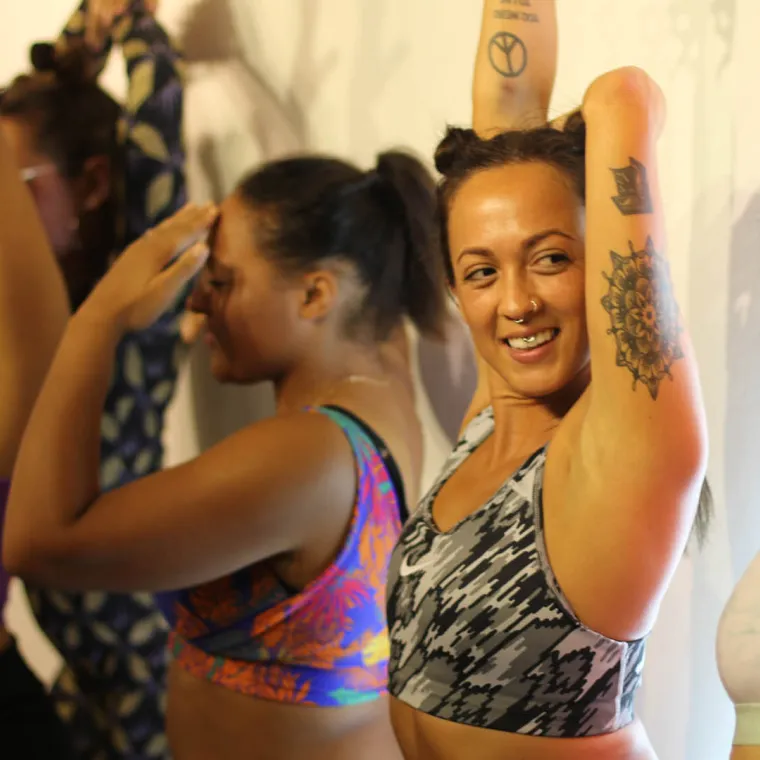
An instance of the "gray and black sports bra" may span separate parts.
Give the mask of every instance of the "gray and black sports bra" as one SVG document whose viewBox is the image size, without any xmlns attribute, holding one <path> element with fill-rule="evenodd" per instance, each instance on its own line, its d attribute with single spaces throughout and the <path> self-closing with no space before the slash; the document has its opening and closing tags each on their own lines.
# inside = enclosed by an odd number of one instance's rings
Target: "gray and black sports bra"
<svg viewBox="0 0 760 760">
<path fill-rule="evenodd" d="M 634 695 L 641 681 L 646 641 L 618 642 L 590 630 L 579 621 L 559 587 L 548 560 L 543 534 L 542 489 L 546 449 L 538 450 L 504 484 L 487 503 L 443 534 L 431 519 L 434 498 L 456 469 L 493 431 L 493 413 L 489 407 L 470 423 L 443 469 L 439 479 L 406 524 L 391 560 L 388 584 L 388 619 L 391 643 L 389 691 L 395 698 L 425 713 L 458 723 L 515 733 L 549 737 L 583 737 L 613 732 L 632 722 Z"/>
</svg>

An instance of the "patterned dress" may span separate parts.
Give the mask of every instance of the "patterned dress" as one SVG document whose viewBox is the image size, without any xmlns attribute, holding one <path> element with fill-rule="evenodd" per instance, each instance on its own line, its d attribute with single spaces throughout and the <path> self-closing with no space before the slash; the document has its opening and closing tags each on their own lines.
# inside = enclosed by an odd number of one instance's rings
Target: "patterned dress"
<svg viewBox="0 0 760 760">
<path fill-rule="evenodd" d="M 150 594 L 129 595 L 94 592 L 79 594 L 27 589 L 36 618 L 66 663 L 51 691 L 58 711 L 71 730 L 77 756 L 86 760 L 168 758 L 164 726 L 167 626 Z M 150 15 L 136 12 L 118 22 L 103 53 L 103 64 L 113 44 L 120 46 L 126 60 L 129 84 L 122 135 L 126 142 L 125 218 L 123 231 L 126 245 L 182 206 L 185 201 L 184 154 L 181 136 L 183 99 L 179 56 L 165 33 Z M 126 336 L 118 347 L 115 368 L 101 423 L 101 484 L 104 489 L 116 488 L 162 467 L 162 432 L 165 412 L 175 389 L 180 347 L 178 321 L 183 299 L 179 299 L 174 308 L 150 329 Z M 83 35 L 86 1 L 69 21 L 62 35 L 69 38 Z"/>
</svg>

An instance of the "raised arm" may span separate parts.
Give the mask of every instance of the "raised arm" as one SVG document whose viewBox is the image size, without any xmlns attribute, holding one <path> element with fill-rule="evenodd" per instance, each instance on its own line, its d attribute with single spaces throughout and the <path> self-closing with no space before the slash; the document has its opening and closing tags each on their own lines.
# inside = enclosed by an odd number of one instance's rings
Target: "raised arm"
<svg viewBox="0 0 760 760">
<path fill-rule="evenodd" d="M 70 321 L 26 429 L 15 468 L 3 543 L 3 560 L 8 571 L 39 585 L 62 589 L 126 591 L 175 589 L 216 578 L 252 563 L 299 548 L 315 531 L 341 533 L 346 517 L 344 506 L 354 503 L 355 465 L 351 448 L 341 430 L 324 415 L 305 412 L 277 416 L 244 429 L 186 464 L 158 472 L 102 494 L 99 488 L 101 413 L 113 368 L 113 355 L 125 332 L 141 331 L 165 308 L 205 261 L 204 245 L 190 247 L 171 265 L 176 250 L 206 234 L 215 217 L 215 209 L 188 207 L 125 250 Z"/>
<path fill-rule="evenodd" d="M 113 45 L 118 46 L 124 56 L 128 80 L 128 89 L 124 110 L 126 132 L 125 199 L 127 209 L 125 243 L 130 243 L 156 224 L 175 213 L 185 202 L 186 191 L 184 170 L 185 156 L 182 137 L 183 89 L 181 68 L 182 60 L 167 34 L 143 0 L 115 4 L 126 6 L 127 12 L 108 20 L 111 26 L 103 29 L 102 44 L 93 51 L 94 59 L 103 64 Z M 61 34 L 63 43 L 88 38 L 92 50 L 94 19 L 101 17 L 103 1 L 84 0 Z"/>
<path fill-rule="evenodd" d="M 3 220 L 0 224 L 0 358 L 0 477 L 10 477 L 24 428 L 68 318 L 69 304 L 60 270 L 56 264 L 30 195 L 20 177 L 19 169 L 0 131 L 0 206 L 3 210 Z"/>
<path fill-rule="evenodd" d="M 475 65 L 473 84 L 473 127 L 480 136 L 508 129 L 519 129 L 543 125 L 546 121 L 556 73 L 557 57 L 557 26 L 555 0 L 484 0 L 481 31 Z"/>
<path fill-rule="evenodd" d="M 555 0 L 530 0 L 517 3 L 512 0 L 484 0 L 480 37 L 474 69 L 472 98 L 473 104 L 472 122 L 474 130 L 483 138 L 504 130 L 536 127 L 546 123 L 557 68 L 557 25 Z M 461 427 L 465 428 L 474 417 L 490 403 L 490 391 L 488 383 L 488 366 L 476 352 L 477 372 L 477 385 Z"/>
<path fill-rule="evenodd" d="M 657 181 L 657 141 L 665 121 L 665 102 L 659 87 L 639 68 L 623 68 L 599 77 L 587 90 L 582 109 L 586 125 L 586 304 L 592 380 L 587 397 L 579 404 L 578 442 L 570 462 L 569 493 L 580 531 L 588 530 L 583 539 L 591 557 L 605 556 L 605 583 L 617 584 L 635 568 L 636 584 L 624 584 L 635 608 L 637 594 L 642 605 L 663 593 L 672 572 L 684 549 L 693 522 L 707 454 L 705 417 L 695 361 L 675 298 L 667 260 L 663 213 Z"/>
</svg>

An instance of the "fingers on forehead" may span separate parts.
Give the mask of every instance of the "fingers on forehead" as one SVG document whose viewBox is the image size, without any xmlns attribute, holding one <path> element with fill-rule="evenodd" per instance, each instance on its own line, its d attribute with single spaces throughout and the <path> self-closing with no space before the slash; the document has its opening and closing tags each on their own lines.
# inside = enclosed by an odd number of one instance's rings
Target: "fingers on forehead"
<svg viewBox="0 0 760 760">
<path fill-rule="evenodd" d="M 190 234 L 206 230 L 216 217 L 217 211 L 213 205 L 199 206 L 189 204 L 161 224 L 158 228 L 173 238 L 181 238 Z"/>
</svg>

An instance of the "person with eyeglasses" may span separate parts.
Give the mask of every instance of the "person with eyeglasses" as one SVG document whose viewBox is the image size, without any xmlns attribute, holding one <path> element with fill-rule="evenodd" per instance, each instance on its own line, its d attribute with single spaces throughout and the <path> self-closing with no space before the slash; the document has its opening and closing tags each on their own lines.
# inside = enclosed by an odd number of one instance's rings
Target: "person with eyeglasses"
<svg viewBox="0 0 760 760">
<path fill-rule="evenodd" d="M 72 308 L 80 306 L 123 248 L 185 204 L 185 157 L 181 136 L 183 101 L 180 54 L 154 16 L 156 3 L 146 0 L 91 0 L 81 3 L 54 44 L 35 44 L 31 51 L 33 72 L 19 76 L 0 94 L 0 130 L 13 150 L 21 175 L 33 197 L 65 281 Z M 163 706 L 168 628 L 151 594 L 64 593 L 26 586 L 36 619 L 66 662 L 52 689 L 57 709 L 70 728 L 79 758 L 123 757 L 166 758 Z M 118 348 L 115 366 L 102 414 L 100 485 L 105 489 L 116 488 L 162 468 L 164 415 L 174 392 L 178 372 L 179 322 L 186 293 L 181 295 L 156 325 L 125 335 Z M 112 48 L 119 47 L 127 65 L 128 91 L 124 103 L 118 103 L 96 84 Z"/>
<path fill-rule="evenodd" d="M 2 361 L 0 388 L 3 403 L 0 407 L 0 538 L 12 471 L 25 425 L 68 318 L 68 304 L 64 285 L 30 196 L 19 177 L 14 157 L 0 133 L 0 203 L 4 211 L 4 221 L 0 228 L 0 354 Z M 0 562 L 0 754 L 4 757 L 23 757 L 27 760 L 73 760 L 65 731 L 42 685 L 24 660 L 12 635 L 3 623 L 3 612 L 7 602 L 10 578 Z"/>
</svg>

